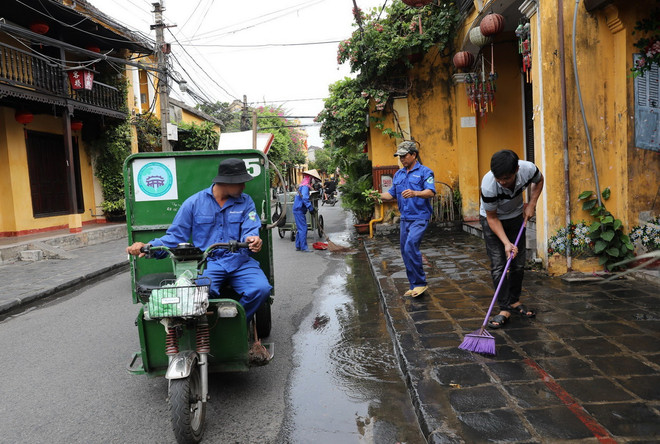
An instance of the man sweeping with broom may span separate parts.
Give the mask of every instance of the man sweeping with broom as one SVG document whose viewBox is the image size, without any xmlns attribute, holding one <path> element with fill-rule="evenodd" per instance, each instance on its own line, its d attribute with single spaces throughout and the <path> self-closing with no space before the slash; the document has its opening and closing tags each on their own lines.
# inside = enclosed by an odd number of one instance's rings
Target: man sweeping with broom
<svg viewBox="0 0 660 444">
<path fill-rule="evenodd" d="M 520 301 L 525 262 L 525 226 L 527 221 L 534 216 L 537 203 L 544 184 L 543 175 L 532 162 L 520 160 L 515 152 L 508 150 L 500 150 L 491 157 L 491 170 L 482 178 L 481 189 L 480 220 L 482 227 L 487 253 L 491 261 L 491 276 L 496 289 L 493 299 L 481 329 L 467 336 L 459 348 L 480 353 L 495 354 L 495 338 L 485 331 L 486 323 L 490 328 L 497 329 L 503 327 L 508 321 L 512 313 L 529 318 L 536 316 L 534 310 L 526 308 Z M 496 299 L 501 312 L 488 320 Z M 529 203 L 524 204 L 522 192 L 529 186 Z"/>
</svg>

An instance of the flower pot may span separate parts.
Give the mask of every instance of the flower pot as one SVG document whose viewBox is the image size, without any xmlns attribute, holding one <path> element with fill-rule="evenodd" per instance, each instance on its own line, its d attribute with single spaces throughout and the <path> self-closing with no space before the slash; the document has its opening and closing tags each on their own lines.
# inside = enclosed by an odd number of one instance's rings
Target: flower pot
<svg viewBox="0 0 660 444">
<path fill-rule="evenodd" d="M 368 234 L 369 232 L 369 224 L 367 223 L 363 223 L 365 224 L 354 224 L 354 226 L 358 234 Z"/>
<path fill-rule="evenodd" d="M 126 214 L 124 213 L 105 213 L 105 218 L 107 222 L 125 222 L 126 220 Z"/>
</svg>

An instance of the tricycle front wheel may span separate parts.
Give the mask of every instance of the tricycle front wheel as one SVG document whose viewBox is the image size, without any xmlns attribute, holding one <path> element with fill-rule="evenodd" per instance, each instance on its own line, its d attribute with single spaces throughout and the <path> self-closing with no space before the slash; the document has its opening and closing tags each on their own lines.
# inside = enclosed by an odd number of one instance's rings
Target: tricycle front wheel
<svg viewBox="0 0 660 444">
<path fill-rule="evenodd" d="M 204 431 L 206 403 L 202 401 L 202 387 L 200 375 L 200 369 L 198 365 L 187 378 L 170 380 L 170 393 L 169 400 L 173 430 L 178 443 L 181 444 L 191 444 L 200 442 Z"/>
</svg>

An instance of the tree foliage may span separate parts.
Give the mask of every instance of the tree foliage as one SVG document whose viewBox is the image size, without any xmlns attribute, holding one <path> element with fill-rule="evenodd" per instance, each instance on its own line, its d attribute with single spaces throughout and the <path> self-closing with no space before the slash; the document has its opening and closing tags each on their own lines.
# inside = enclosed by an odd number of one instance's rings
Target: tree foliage
<svg viewBox="0 0 660 444">
<path fill-rule="evenodd" d="M 333 163 L 329 150 L 323 149 L 317 149 L 314 153 L 315 160 L 308 163 L 310 169 L 316 169 L 320 172 L 325 173 L 330 173 L 334 170 Z"/>
<path fill-rule="evenodd" d="M 300 128 L 295 126 L 295 122 L 290 120 L 285 117 L 286 113 L 281 107 L 259 107 L 254 110 L 257 114 L 259 132 L 268 132 L 274 134 L 274 139 L 268 154 L 269 159 L 277 166 L 296 165 L 305 163 L 306 135 Z"/>
<path fill-rule="evenodd" d="M 339 149 L 339 154 L 345 154 L 361 152 L 368 133 L 367 117 L 369 100 L 361 94 L 362 88 L 358 79 L 352 79 L 347 77 L 329 86 L 330 96 L 324 100 L 324 108 L 317 117 L 316 120 L 322 123 L 320 134 L 331 144 Z"/>
<path fill-rule="evenodd" d="M 231 111 L 231 104 L 226 102 L 217 102 L 215 103 L 206 103 L 197 105 L 196 108 L 207 114 L 216 118 L 222 122 L 221 129 L 224 132 L 236 132 L 241 131 L 241 121 L 242 111 Z"/>
<path fill-rule="evenodd" d="M 92 141 L 89 146 L 95 161 L 95 174 L 101 185 L 104 201 L 102 205 L 105 212 L 123 212 L 124 204 L 123 162 L 131 153 L 131 130 L 129 121 L 125 120 L 117 124 L 108 126 L 98 139 Z"/>
<path fill-rule="evenodd" d="M 219 140 L 219 134 L 214 128 L 214 124 L 210 122 L 206 121 L 199 124 L 194 122 L 190 123 L 179 123 L 178 141 L 172 143 L 174 151 L 192 151 L 213 150 L 217 149 Z"/>
</svg>

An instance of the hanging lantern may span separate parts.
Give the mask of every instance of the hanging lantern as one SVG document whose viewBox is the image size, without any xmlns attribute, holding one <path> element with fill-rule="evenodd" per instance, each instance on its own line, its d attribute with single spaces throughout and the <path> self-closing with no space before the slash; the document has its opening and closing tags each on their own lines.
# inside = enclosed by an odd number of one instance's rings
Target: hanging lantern
<svg viewBox="0 0 660 444">
<path fill-rule="evenodd" d="M 481 20 L 479 28 L 482 34 L 487 37 L 495 35 L 503 31 L 505 24 L 504 17 L 501 15 L 496 13 L 492 13 L 487 15 Z"/>
<path fill-rule="evenodd" d="M 83 126 L 83 122 L 79 120 L 72 120 L 70 126 L 72 131 L 79 131 L 81 130 Z"/>
<path fill-rule="evenodd" d="M 82 68 L 74 68 L 68 70 L 68 75 L 72 90 L 92 90 L 93 86 L 94 72 L 88 69 Z"/>
<path fill-rule="evenodd" d="M 15 120 L 21 124 L 25 125 L 31 123 L 33 120 L 34 116 L 31 112 L 27 111 L 17 111 L 15 114 Z"/>
<path fill-rule="evenodd" d="M 49 25 L 43 22 L 32 22 L 29 26 L 30 30 L 38 34 L 45 34 L 50 30 Z"/>
<path fill-rule="evenodd" d="M 402 0 L 405 4 L 411 7 L 422 7 L 427 5 L 431 3 L 431 0 Z"/>
<path fill-rule="evenodd" d="M 475 27 L 470 30 L 469 34 L 469 38 L 472 43 L 480 48 L 491 42 L 492 38 L 483 35 L 479 27 Z"/>
<path fill-rule="evenodd" d="M 88 50 L 96 53 L 100 53 L 101 51 L 99 47 L 92 45 L 87 45 L 86 48 Z"/>
<path fill-rule="evenodd" d="M 470 52 L 466 51 L 461 51 L 456 53 L 453 58 L 453 62 L 454 66 L 458 69 L 466 69 L 471 67 L 474 62 L 474 56 Z"/>
</svg>

